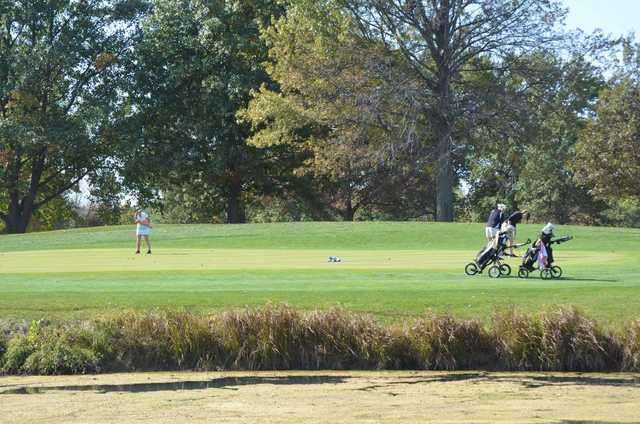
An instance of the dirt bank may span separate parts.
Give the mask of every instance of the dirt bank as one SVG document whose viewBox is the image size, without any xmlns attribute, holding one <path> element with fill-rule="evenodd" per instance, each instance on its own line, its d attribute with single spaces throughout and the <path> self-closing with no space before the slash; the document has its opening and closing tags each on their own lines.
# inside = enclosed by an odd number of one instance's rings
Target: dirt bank
<svg viewBox="0 0 640 424">
<path fill-rule="evenodd" d="M 0 377 L 0 422 L 150 422 L 278 422 L 282 423 L 389 422 L 510 422 L 640 422 L 640 374 L 513 373 L 359 372 L 275 372 L 241 373 L 148 373 L 47 377 Z"/>
</svg>

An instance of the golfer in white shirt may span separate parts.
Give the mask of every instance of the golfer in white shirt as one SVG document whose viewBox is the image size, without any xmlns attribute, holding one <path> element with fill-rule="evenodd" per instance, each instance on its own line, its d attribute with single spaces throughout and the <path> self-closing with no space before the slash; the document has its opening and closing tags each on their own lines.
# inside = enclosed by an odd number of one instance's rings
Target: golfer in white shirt
<svg viewBox="0 0 640 424">
<path fill-rule="evenodd" d="M 141 239 L 144 237 L 147 248 L 147 254 L 151 254 L 151 246 L 150 242 L 149 237 L 151 230 L 151 225 L 149 216 L 141 209 L 136 209 L 134 216 L 134 221 L 137 225 L 136 226 L 136 234 L 137 238 L 136 245 L 136 254 L 140 254 Z"/>
</svg>

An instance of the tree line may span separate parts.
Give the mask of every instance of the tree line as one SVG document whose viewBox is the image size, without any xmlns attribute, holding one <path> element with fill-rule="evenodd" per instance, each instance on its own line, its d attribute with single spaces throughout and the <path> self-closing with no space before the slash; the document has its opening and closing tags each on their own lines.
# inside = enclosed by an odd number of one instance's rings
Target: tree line
<svg viewBox="0 0 640 424">
<path fill-rule="evenodd" d="M 480 219 L 497 199 L 515 209 L 526 207 L 538 221 L 640 226 L 640 47 L 632 35 L 619 39 L 567 31 L 562 22 L 567 12 L 561 1 L 539 0 L 0 0 L 0 215 L 4 232 L 16 233 L 68 223 L 75 213 L 70 195 L 86 185 L 98 223 L 118 223 L 132 198 L 173 222 L 252 222 L 282 220 L 426 219 L 443 221 Z"/>
</svg>

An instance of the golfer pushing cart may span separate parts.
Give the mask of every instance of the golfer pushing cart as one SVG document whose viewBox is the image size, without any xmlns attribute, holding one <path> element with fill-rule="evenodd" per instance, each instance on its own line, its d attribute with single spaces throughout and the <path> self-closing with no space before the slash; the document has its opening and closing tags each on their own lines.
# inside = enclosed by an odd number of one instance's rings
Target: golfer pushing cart
<svg viewBox="0 0 640 424">
<path fill-rule="evenodd" d="M 543 279 L 553 279 L 560 278 L 564 272 L 560 266 L 554 265 L 552 244 L 560 244 L 573 239 L 573 236 L 566 236 L 554 239 L 553 231 L 555 226 L 549 222 L 542 230 L 538 238 L 527 251 L 523 257 L 522 263 L 519 267 L 518 274 L 519 278 L 528 278 L 530 273 L 536 270 L 540 270 L 540 277 Z"/>
<path fill-rule="evenodd" d="M 522 262 L 518 269 L 518 278 L 528 278 L 531 272 L 539 270 L 541 279 L 553 279 L 560 278 L 563 273 L 562 268 L 554 264 L 552 244 L 560 244 L 572 240 L 573 236 L 566 236 L 554 239 L 554 224 L 548 223 L 543 228 L 539 236 L 522 257 Z M 505 251 L 507 247 L 516 248 L 532 243 L 530 239 L 523 243 L 510 245 L 514 233 L 510 231 L 500 231 L 487 246 L 478 252 L 474 261 L 469 263 L 465 267 L 465 274 L 470 275 L 481 274 L 487 267 L 490 278 L 496 278 L 511 275 L 511 266 L 503 261 L 505 256 L 510 256 Z"/>
<path fill-rule="evenodd" d="M 531 242 L 530 238 L 524 243 L 509 245 L 510 240 L 510 233 L 507 231 L 497 233 L 495 237 L 488 245 L 478 252 L 474 261 L 469 263 L 465 266 L 465 273 L 468 275 L 473 275 L 481 273 L 488 267 L 488 273 L 491 278 L 497 278 L 503 276 L 507 276 L 511 274 L 511 266 L 503 262 L 505 251 L 507 247 L 516 248 L 523 246 Z"/>
</svg>

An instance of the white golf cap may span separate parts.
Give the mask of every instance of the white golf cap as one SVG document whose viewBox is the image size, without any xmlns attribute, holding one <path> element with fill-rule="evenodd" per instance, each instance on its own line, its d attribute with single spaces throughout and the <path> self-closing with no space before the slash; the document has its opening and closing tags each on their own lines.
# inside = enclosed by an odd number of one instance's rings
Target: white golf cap
<svg viewBox="0 0 640 424">
<path fill-rule="evenodd" d="M 498 203 L 497 206 L 498 209 L 502 210 L 506 209 L 506 205 L 501 203 Z"/>
<path fill-rule="evenodd" d="M 552 223 L 548 223 L 543 227 L 542 232 L 542 233 L 546 234 L 550 234 L 552 233 L 554 229 L 554 225 Z"/>
</svg>

